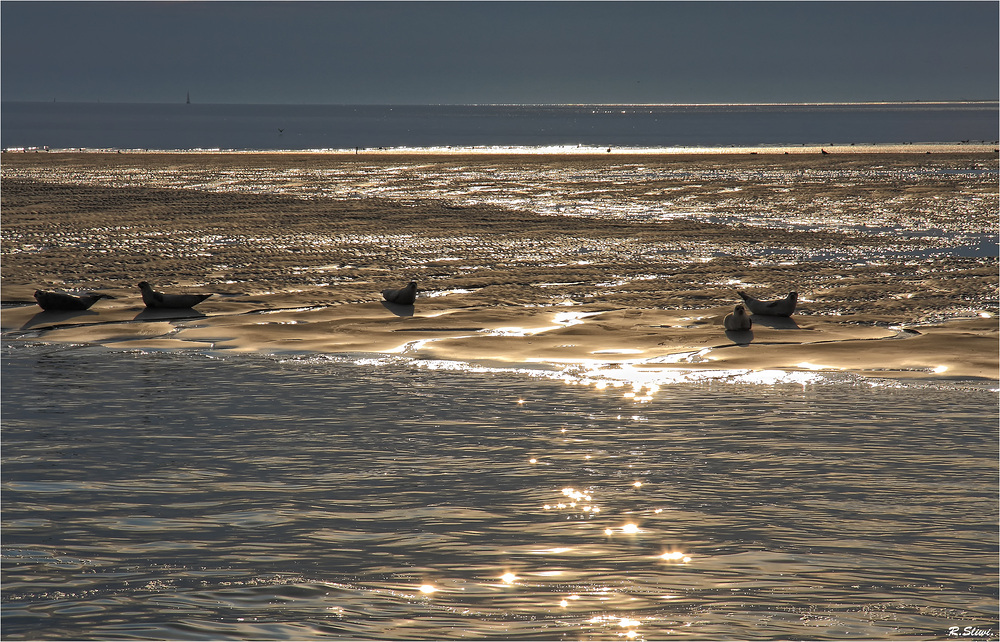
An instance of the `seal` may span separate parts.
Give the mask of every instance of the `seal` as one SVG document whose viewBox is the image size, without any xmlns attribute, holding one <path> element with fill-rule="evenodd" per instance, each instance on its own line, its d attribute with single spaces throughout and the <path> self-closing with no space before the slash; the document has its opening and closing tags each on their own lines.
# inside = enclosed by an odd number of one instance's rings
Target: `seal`
<svg viewBox="0 0 1000 642">
<path fill-rule="evenodd" d="M 402 305 L 412 305 L 416 299 L 417 283 L 412 280 L 406 287 L 396 289 L 390 288 L 382 290 L 383 297 L 386 301 Z"/>
<path fill-rule="evenodd" d="M 103 298 L 113 299 L 115 297 L 105 294 L 97 294 L 75 295 L 63 292 L 35 290 L 34 297 L 39 306 L 45 311 L 49 312 L 66 311 L 86 311 L 97 301 Z"/>
<path fill-rule="evenodd" d="M 797 292 L 791 292 L 783 299 L 768 302 L 756 299 L 743 291 L 737 292 L 751 313 L 759 315 L 769 316 L 790 317 L 793 313 L 795 309 L 797 301 Z"/>
<path fill-rule="evenodd" d="M 752 320 L 750 316 L 746 314 L 745 310 L 743 305 L 736 305 L 733 312 L 725 317 L 723 324 L 727 331 L 743 331 L 750 330 L 752 326 Z"/>
<path fill-rule="evenodd" d="M 167 294 L 154 291 L 148 282 L 143 281 L 137 284 L 142 294 L 142 300 L 147 308 L 190 308 L 202 302 L 213 294 Z"/>
</svg>

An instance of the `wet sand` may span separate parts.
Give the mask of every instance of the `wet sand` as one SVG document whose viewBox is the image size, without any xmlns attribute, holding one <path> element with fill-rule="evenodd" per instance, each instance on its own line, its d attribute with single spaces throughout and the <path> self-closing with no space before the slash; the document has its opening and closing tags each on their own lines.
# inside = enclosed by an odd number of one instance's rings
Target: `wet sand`
<svg viewBox="0 0 1000 642">
<path fill-rule="evenodd" d="M 275 352 L 380 353 L 484 363 L 551 365 L 597 361 L 659 368 L 847 371 L 879 377 L 998 377 L 997 261 L 949 256 L 868 264 L 840 260 L 761 260 L 754 249 L 765 245 L 811 256 L 864 253 L 867 238 L 830 231 L 787 230 L 680 219 L 642 222 L 552 216 L 488 206 L 458 206 L 438 200 L 300 198 L 288 195 L 97 185 L 87 177 L 114 167 L 216 166 L 234 168 L 342 166 L 356 161 L 347 156 L 303 154 L 5 154 L 2 193 L 2 326 L 7 340 L 91 343 L 126 349 L 204 349 Z M 738 301 L 735 283 L 760 285 L 750 293 L 772 299 L 797 289 L 801 304 L 792 319 L 757 318 L 750 334 L 725 333 L 721 321 Z M 32 301 L 37 288 L 98 291 L 115 296 L 82 313 L 43 313 Z M 135 286 L 142 279 L 167 292 L 216 294 L 191 312 L 146 311 Z M 816 156 L 774 155 L 673 157 L 656 162 L 765 164 L 786 169 L 816 164 Z M 920 164 L 919 154 L 855 155 L 822 159 L 833 166 Z M 422 290 L 413 308 L 383 304 L 379 291 L 416 280 Z M 491 157 L 493 165 L 601 164 L 606 158 Z M 81 181 L 55 183 L 12 177 L 18 168 L 77 172 Z M 949 197 L 949 184 L 927 183 L 922 198 Z M 964 153 L 953 158 L 996 166 L 996 156 Z M 413 157 L 365 155 L 364 163 L 413 161 Z M 694 257 L 693 250 L 705 244 L 728 251 Z"/>
</svg>

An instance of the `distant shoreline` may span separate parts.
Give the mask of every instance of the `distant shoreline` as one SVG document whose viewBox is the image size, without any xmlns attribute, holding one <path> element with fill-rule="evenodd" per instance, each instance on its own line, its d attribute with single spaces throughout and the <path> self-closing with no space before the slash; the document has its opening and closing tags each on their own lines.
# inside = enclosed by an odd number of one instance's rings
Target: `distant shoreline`
<svg viewBox="0 0 1000 642">
<path fill-rule="evenodd" d="M 0 104 L 50 104 L 54 103 L 73 105 L 179 105 L 183 104 L 226 107 L 238 106 L 265 107 L 394 107 L 402 108 L 423 107 L 457 107 L 461 108 L 472 107 L 583 108 L 689 108 L 724 107 L 728 108 L 783 107 L 903 107 L 1000 106 L 1000 101 L 993 99 L 954 100 L 870 101 L 842 102 L 749 102 L 727 103 L 505 103 L 300 103 L 259 103 L 183 102 L 141 101 L 136 102 L 59 100 L 52 100 L 2 100 Z"/>
<path fill-rule="evenodd" d="M 12 147 L 1 150 L 5 154 L 47 153 L 52 154 L 138 154 L 299 155 L 353 156 L 358 155 L 457 156 L 466 155 L 525 156 L 630 156 L 737 155 L 741 154 L 760 155 L 860 154 L 983 154 L 994 155 L 1000 153 L 997 143 L 976 142 L 964 143 L 944 143 L 922 142 L 914 143 L 869 144 L 864 143 L 759 145 L 755 146 L 629 147 L 603 146 L 475 146 L 413 147 L 363 147 L 347 149 L 297 149 L 275 150 L 203 149 L 56 148 L 36 147 Z"/>
</svg>

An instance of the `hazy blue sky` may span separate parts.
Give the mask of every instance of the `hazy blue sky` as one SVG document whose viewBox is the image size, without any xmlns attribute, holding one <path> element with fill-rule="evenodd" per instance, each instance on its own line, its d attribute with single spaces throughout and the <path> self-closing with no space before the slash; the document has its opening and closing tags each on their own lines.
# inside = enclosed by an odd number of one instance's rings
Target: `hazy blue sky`
<svg viewBox="0 0 1000 642">
<path fill-rule="evenodd" d="M 4 100 L 139 102 L 180 102 L 189 90 L 194 103 L 324 103 L 328 104 L 797 102 L 998 99 L 1000 2 L 440 2 L 28 2 L 4 0 L 0 5 L 0 96 Z"/>
</svg>

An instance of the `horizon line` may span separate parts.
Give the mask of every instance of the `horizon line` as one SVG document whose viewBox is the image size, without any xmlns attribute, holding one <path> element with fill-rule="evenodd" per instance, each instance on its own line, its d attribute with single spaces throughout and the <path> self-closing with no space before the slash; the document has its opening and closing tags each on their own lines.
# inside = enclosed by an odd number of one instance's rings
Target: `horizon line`
<svg viewBox="0 0 1000 642">
<path fill-rule="evenodd" d="M 661 107 L 783 107 L 806 106 L 879 106 L 928 105 L 979 105 L 1000 104 L 1000 99 L 913 100 L 851 101 L 759 102 L 700 102 L 678 103 L 632 103 L 628 102 L 616 103 L 594 102 L 552 103 L 505 103 L 501 102 L 465 103 L 387 103 L 369 102 L 347 103 L 272 103 L 250 102 L 195 102 L 70 100 L 61 100 L 53 99 L 52 101 L 38 100 L 0 100 L 0 104 L 6 103 L 39 104 L 58 104 L 159 105 L 178 105 L 182 104 L 201 105 L 289 106 L 384 107 L 627 107 L 638 108 Z"/>
</svg>

